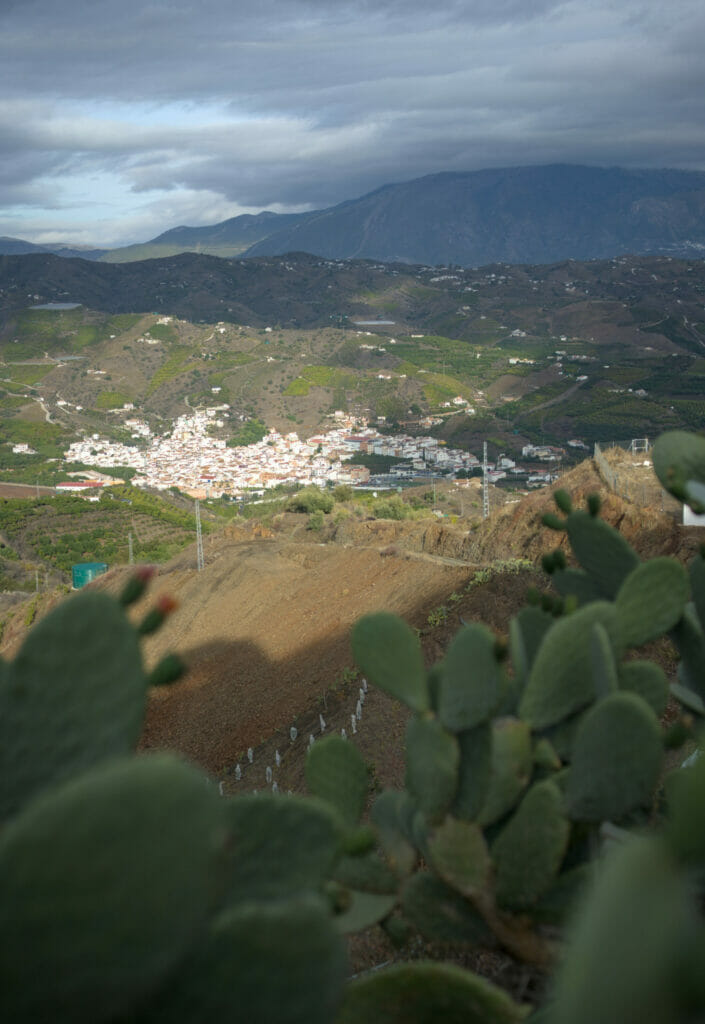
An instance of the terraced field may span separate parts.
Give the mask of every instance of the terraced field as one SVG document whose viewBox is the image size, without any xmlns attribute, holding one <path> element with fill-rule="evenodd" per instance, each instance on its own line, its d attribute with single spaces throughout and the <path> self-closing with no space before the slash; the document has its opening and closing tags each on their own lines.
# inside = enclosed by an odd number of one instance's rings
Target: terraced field
<svg viewBox="0 0 705 1024">
<path fill-rule="evenodd" d="M 22 559 L 39 562 L 67 578 L 72 563 L 86 561 L 104 561 L 110 564 L 123 564 L 128 562 L 128 535 L 132 533 L 135 562 L 164 562 L 195 540 L 195 521 L 193 516 L 154 496 L 145 494 L 133 488 L 118 486 L 103 493 L 98 504 L 89 503 L 80 497 L 65 496 L 0 500 L 0 533 L 5 539 L 7 549 Z M 204 533 L 209 531 L 209 523 L 204 522 Z"/>
</svg>

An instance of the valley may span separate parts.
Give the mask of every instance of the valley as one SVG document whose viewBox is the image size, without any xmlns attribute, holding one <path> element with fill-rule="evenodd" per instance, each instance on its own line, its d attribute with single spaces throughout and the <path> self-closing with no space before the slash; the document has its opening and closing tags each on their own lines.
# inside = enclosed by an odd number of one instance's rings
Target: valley
<svg viewBox="0 0 705 1024">
<path fill-rule="evenodd" d="M 114 302 L 111 309 L 87 305 L 78 291 L 41 283 L 21 303 L 11 279 L 0 277 L 6 298 L 0 333 L 0 590 L 0 648 L 5 659 L 17 654 L 32 624 L 65 599 L 73 563 L 106 562 L 110 570 L 88 586 L 117 595 L 133 571 L 129 561 L 156 566 L 150 593 L 132 610 L 136 622 L 156 604 L 172 609 L 162 629 L 143 643 L 148 668 L 175 651 L 187 667 L 180 682 L 151 691 L 139 750 L 174 750 L 204 768 L 227 796 L 259 792 L 306 793 L 306 751 L 326 735 L 344 733 L 368 764 L 369 794 L 405 784 L 404 740 L 409 712 L 362 677 L 350 648 L 351 629 L 368 611 L 395 611 L 419 636 L 427 667 L 441 659 L 462 623 L 484 623 L 504 644 L 510 619 L 524 605 L 529 587 L 552 593 L 540 558 L 565 541 L 543 526 L 542 515 L 554 509 L 551 482 L 565 488 L 578 506 L 596 491 L 603 496 L 602 514 L 645 557 L 669 553 L 684 561 L 698 548 L 699 531 L 680 526 L 677 505 L 653 483 L 648 453 L 609 447 L 611 441 L 651 436 L 668 426 L 701 426 L 705 274 L 697 261 L 644 258 L 538 268 L 403 268 L 327 262 L 292 256 L 260 265 L 254 288 L 240 292 L 242 322 L 232 308 L 216 319 Z M 325 314 L 308 306 L 305 326 L 267 316 L 265 296 L 311 275 L 351 313 Z M 468 961 L 466 951 L 418 943 L 424 956 L 456 958 L 519 994 L 516 963 L 502 952 Z M 351 963 L 357 972 L 408 955 L 377 930 L 350 940 Z M 485 518 L 479 464 L 487 441 L 493 472 Z M 598 440 L 620 489 L 613 491 L 589 455 Z M 649 652 L 671 677 L 676 669 L 671 648 L 662 643 Z M 199 497 L 204 564 L 199 568 L 193 498 Z"/>
<path fill-rule="evenodd" d="M 45 495 L 25 520 L 15 543 L 7 531 L 2 570 L 6 590 L 35 590 L 39 579 L 65 583 L 72 560 L 126 562 L 131 533 L 134 557 L 145 560 L 165 560 L 193 539 L 193 495 L 203 499 L 204 529 L 218 528 L 238 515 L 267 517 L 283 510 L 291 492 L 308 483 L 361 484 L 405 489 L 390 505 L 360 494 L 358 515 L 419 515 L 447 491 L 451 504 L 437 514 L 459 516 L 469 525 L 482 514 L 479 495 L 461 501 L 453 477 L 477 474 L 486 441 L 493 478 L 500 487 L 494 505 L 552 478 L 590 451 L 594 444 L 654 436 L 668 428 L 701 429 L 705 407 L 705 271 L 701 262 L 651 256 L 537 267 L 434 268 L 323 260 L 304 255 L 240 262 L 193 256 L 119 267 L 34 255 L 4 258 L 0 274 L 0 478 L 10 483 L 51 488 L 97 469 L 106 476 L 99 503 Z M 198 317 L 206 279 L 218 318 Z M 135 312 L 163 301 L 153 288 L 175 294 L 168 312 Z M 123 271 L 144 297 L 123 291 Z M 239 298 L 235 306 L 217 296 L 226 287 Z M 100 307 L 94 289 L 99 282 L 104 290 Z"/>
<path fill-rule="evenodd" d="M 124 268 L 35 256 L 8 258 L 0 275 L 0 352 L 4 362 L 3 429 L 13 420 L 36 421 L 36 440 L 46 442 L 64 432 L 124 431 L 120 410 L 132 404 L 156 426 L 200 406 L 229 404 L 232 417 L 253 417 L 282 432 L 315 433 L 334 410 L 406 426 L 439 415 L 444 422 L 432 426 L 446 441 L 471 445 L 495 437 L 503 447 L 514 437 L 557 444 L 574 437 L 589 443 L 656 433 L 671 426 L 699 427 L 705 380 L 705 275 L 702 262 L 643 257 L 529 268 L 501 266 L 478 270 L 407 268 L 297 256 L 264 261 L 231 261 L 192 256 L 134 265 L 129 280 L 103 281 L 111 290 L 96 296 L 94 272 L 110 275 Z M 70 298 L 82 307 L 63 311 L 31 310 L 25 304 Z M 121 310 L 167 305 L 156 289 L 173 291 L 166 312 L 142 315 Z M 34 268 L 43 289 L 22 296 L 21 278 Z M 460 395 L 475 414 L 453 416 L 451 402 Z M 205 274 L 212 293 L 205 309 L 199 292 Z M 237 293 L 238 307 L 219 297 Z M 49 422 L 37 399 L 48 400 Z M 168 285 L 178 283 L 179 298 Z"/>
</svg>

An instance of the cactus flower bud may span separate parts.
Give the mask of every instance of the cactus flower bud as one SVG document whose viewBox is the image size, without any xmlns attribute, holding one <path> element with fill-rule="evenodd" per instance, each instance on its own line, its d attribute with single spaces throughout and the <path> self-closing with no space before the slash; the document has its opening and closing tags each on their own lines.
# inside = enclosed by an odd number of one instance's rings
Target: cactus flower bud
<svg viewBox="0 0 705 1024">
<path fill-rule="evenodd" d="M 128 580 L 119 597 L 120 603 L 126 607 L 134 603 L 142 597 L 156 571 L 154 566 L 139 566 Z"/>
</svg>

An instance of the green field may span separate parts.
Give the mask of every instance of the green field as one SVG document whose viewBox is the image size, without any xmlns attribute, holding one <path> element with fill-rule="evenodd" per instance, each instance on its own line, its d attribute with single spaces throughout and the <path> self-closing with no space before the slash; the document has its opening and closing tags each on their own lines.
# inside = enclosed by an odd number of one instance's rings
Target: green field
<svg viewBox="0 0 705 1024">
<path fill-rule="evenodd" d="M 173 348 L 167 359 L 156 372 L 152 378 L 147 389 L 146 396 L 148 397 L 163 386 L 176 378 L 194 365 L 191 361 L 194 355 L 194 350 L 188 346 L 181 345 Z"/>
<path fill-rule="evenodd" d="M 108 314 L 91 312 L 80 307 L 72 310 L 22 310 L 13 315 L 4 334 L 3 350 L 5 360 L 11 362 L 23 359 L 40 358 L 45 355 L 82 354 L 87 349 L 136 325 L 143 317 L 138 314 L 120 314 L 112 316 Z"/>
<path fill-rule="evenodd" d="M 99 410 L 106 410 L 122 408 L 124 404 L 133 402 L 133 398 L 124 392 L 114 391 L 104 391 L 99 394 L 95 402 L 95 408 Z"/>
<path fill-rule="evenodd" d="M 53 368 L 51 364 L 47 365 L 17 364 L 5 364 L 0 367 L 0 377 L 13 383 L 17 383 L 27 385 L 34 385 L 41 381 Z"/>
<path fill-rule="evenodd" d="M 35 499 L 0 499 L 0 530 L 23 557 L 39 561 L 58 572 L 67 574 L 74 563 L 84 561 L 104 561 L 110 564 L 126 564 L 128 560 L 128 535 L 132 532 L 134 557 L 137 562 L 164 562 L 195 540 L 195 519 L 191 514 L 175 507 L 163 499 L 126 485 L 113 487 L 103 492 L 99 503 L 88 503 L 82 498 L 65 495 Z M 209 522 L 203 522 L 204 533 L 210 529 Z"/>
</svg>

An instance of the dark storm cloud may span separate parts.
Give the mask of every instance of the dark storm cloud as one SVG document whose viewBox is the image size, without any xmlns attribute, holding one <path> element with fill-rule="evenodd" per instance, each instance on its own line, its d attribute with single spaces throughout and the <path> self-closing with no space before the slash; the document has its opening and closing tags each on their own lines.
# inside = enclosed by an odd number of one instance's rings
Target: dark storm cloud
<svg viewBox="0 0 705 1024">
<path fill-rule="evenodd" d="M 384 184 L 436 171 L 555 161 L 705 168 L 705 72 L 699 47 L 705 35 L 705 6 L 698 0 L 625 0 L 619 6 L 605 0 L 457 0 L 432 4 L 425 0 L 260 0 L 256 3 L 219 0 L 25 0 L 21 3 L 0 4 L 0 204 L 40 204 L 77 177 L 109 175 L 136 197 L 184 194 L 185 209 L 193 211 L 195 193 L 209 197 L 203 214 L 216 197 L 239 208 L 325 206 Z"/>
</svg>

